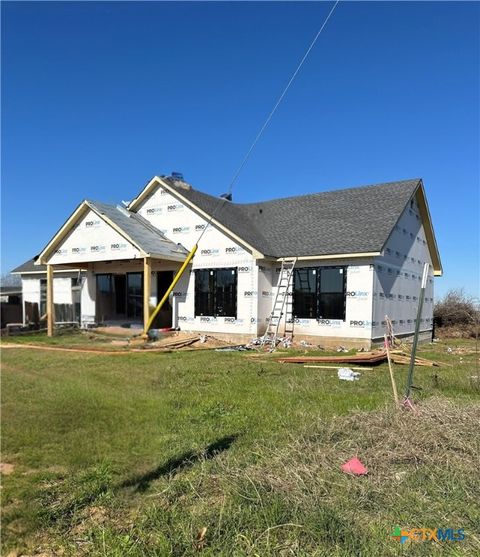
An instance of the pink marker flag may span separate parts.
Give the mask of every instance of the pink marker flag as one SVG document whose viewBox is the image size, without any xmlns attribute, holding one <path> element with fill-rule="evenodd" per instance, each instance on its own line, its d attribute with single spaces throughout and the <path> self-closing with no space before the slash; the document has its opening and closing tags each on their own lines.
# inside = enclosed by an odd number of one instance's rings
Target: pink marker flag
<svg viewBox="0 0 480 557">
<path fill-rule="evenodd" d="M 357 475 L 364 475 L 368 474 L 368 470 L 356 456 L 346 462 L 341 466 L 342 471 L 348 474 Z"/>
</svg>

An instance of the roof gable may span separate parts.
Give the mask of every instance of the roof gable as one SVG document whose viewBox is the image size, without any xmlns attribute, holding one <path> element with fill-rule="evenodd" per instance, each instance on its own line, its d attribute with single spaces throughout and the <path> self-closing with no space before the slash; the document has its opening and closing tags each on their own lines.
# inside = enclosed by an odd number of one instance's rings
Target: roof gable
<svg viewBox="0 0 480 557">
<path fill-rule="evenodd" d="M 213 217 L 212 222 L 248 244 L 266 257 L 280 258 L 288 256 L 307 257 L 371 256 L 380 254 L 396 223 L 413 195 L 418 195 L 425 208 L 422 215 L 429 240 L 429 246 L 437 275 L 441 273 L 441 265 L 421 179 L 406 180 L 272 200 L 259 203 L 237 204 L 197 191 L 187 184 L 164 177 L 154 177 L 128 207 L 134 212 L 160 187 L 164 187 L 180 200 L 193 208 Z"/>
<path fill-rule="evenodd" d="M 188 253 L 186 249 L 172 242 L 140 216 L 125 209 L 99 202 L 84 200 L 40 254 L 37 263 L 67 264 L 108 259 L 129 259 L 140 257 L 152 256 L 177 261 L 183 261 Z"/>
</svg>

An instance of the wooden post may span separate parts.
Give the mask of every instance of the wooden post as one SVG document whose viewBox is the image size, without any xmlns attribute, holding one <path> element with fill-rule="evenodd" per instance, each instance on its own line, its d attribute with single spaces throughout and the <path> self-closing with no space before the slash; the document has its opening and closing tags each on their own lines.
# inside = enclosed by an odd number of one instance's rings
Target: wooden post
<svg viewBox="0 0 480 557">
<path fill-rule="evenodd" d="M 53 268 L 51 264 L 47 264 L 47 298 L 46 302 L 47 320 L 47 336 L 52 337 L 54 333 L 54 323 L 55 319 L 54 310 L 53 287 Z"/>
<path fill-rule="evenodd" d="M 150 305 L 151 283 L 151 259 L 145 256 L 144 261 L 143 289 L 143 311 L 144 329 L 145 333 L 148 333 L 147 326 L 149 322 L 150 315 L 150 311 L 149 309 Z"/>
<path fill-rule="evenodd" d="M 429 263 L 425 263 L 424 267 L 417 312 L 417 316 L 414 335 L 411 354 L 407 383 L 405 394 L 405 399 L 409 398 L 412 387 L 416 353 L 420 328 L 420 324 L 422 312 L 429 269 Z"/>
<path fill-rule="evenodd" d="M 394 400 L 397 407 L 399 406 L 399 402 L 397 390 L 391 362 L 389 346 L 389 338 L 385 333 L 384 337 L 385 347 L 387 355 L 387 357 L 392 388 Z"/>
</svg>

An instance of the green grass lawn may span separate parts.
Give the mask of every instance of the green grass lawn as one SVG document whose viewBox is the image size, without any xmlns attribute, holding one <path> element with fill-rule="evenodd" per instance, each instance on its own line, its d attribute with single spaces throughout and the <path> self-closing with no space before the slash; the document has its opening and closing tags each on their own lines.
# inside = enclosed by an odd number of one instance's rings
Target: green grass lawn
<svg viewBox="0 0 480 557">
<path fill-rule="evenodd" d="M 210 351 L 105 355 L 9 349 L 2 353 L 2 462 L 14 464 L 14 472 L 2 478 L 2 555 L 11 550 L 32 554 L 44 552 L 53 555 L 116 555 L 301 556 L 476 555 L 480 554 L 479 428 L 480 392 L 471 376 L 475 374 L 475 354 L 448 354 L 445 347 L 473 347 L 468 341 L 450 341 L 421 347 L 420 355 L 452 363 L 452 367 L 415 369 L 419 415 L 393 411 L 387 365 L 362 372 L 359 382 L 339 382 L 335 370 L 304 369 L 301 365 L 275 363 L 270 357 L 254 358 L 248 353 L 223 353 Z M 465 528 L 466 540 L 455 542 L 409 542 L 403 547 L 389 536 L 397 524 L 404 528 L 422 527 Z M 357 453 L 371 471 L 367 477 L 353 478 L 340 472 L 340 464 Z M 79 345 L 81 335 L 70 335 L 54 339 L 56 344 Z M 394 367 L 400 393 L 404 388 L 407 366 Z M 45 337 L 22 337 L 22 342 L 50 343 Z M 207 529 L 203 540 L 195 540 L 202 528 Z"/>
</svg>

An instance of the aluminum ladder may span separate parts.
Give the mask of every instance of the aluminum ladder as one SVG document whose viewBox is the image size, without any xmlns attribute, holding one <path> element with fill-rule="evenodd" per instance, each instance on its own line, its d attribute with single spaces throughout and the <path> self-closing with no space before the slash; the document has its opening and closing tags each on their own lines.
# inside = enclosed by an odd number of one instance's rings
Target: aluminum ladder
<svg viewBox="0 0 480 557">
<path fill-rule="evenodd" d="M 274 351 L 277 345 L 278 339 L 278 333 L 282 319 L 285 314 L 285 336 L 289 335 L 293 338 L 293 330 L 292 299 L 288 300 L 289 296 L 289 289 L 297 258 L 283 258 L 276 292 L 271 312 L 268 320 L 268 324 L 259 346 L 260 350 L 270 345 L 270 352 Z M 290 314 L 290 321 L 287 315 Z"/>
</svg>

